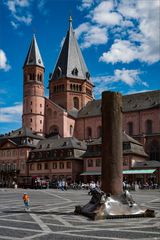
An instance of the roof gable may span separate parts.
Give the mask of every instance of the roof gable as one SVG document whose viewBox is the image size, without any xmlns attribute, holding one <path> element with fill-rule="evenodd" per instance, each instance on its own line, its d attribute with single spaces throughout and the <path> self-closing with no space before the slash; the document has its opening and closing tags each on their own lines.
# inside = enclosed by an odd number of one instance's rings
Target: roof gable
<svg viewBox="0 0 160 240">
<path fill-rule="evenodd" d="M 8 139 L 3 142 L 2 143 L 0 147 L 0 149 L 12 149 L 17 147 L 18 145 L 13 141 L 9 139 Z"/>
</svg>

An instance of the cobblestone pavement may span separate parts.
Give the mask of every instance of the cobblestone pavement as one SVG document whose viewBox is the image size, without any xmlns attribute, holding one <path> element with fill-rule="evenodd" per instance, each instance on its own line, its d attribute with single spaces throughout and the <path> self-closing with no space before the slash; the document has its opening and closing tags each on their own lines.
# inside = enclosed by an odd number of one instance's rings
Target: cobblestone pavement
<svg viewBox="0 0 160 240">
<path fill-rule="evenodd" d="M 67 240 L 95 240 L 93 239 L 128 240 L 132 239 L 141 240 L 160 240 L 160 190 L 143 190 L 135 192 L 132 192 L 133 197 L 136 202 L 142 205 L 155 210 L 156 214 L 156 218 L 138 218 L 116 219 L 109 219 L 97 221 L 92 221 L 82 216 L 78 216 L 73 214 L 75 206 L 80 204 L 82 205 L 86 204 L 91 197 L 87 195 L 87 191 L 79 190 L 72 190 L 64 191 L 50 189 L 48 190 L 27 190 L 28 193 L 31 199 L 31 212 L 25 212 L 23 206 L 22 197 L 24 189 L 0 189 L 0 239 L 16 240 L 20 239 L 25 240 L 33 239 L 34 240 L 52 240 L 56 239 Z"/>
</svg>

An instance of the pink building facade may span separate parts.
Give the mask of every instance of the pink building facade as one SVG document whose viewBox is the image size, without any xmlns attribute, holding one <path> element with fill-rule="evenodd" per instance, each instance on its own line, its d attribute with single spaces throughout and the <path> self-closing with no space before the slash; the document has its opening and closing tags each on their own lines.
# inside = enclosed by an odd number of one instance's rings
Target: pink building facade
<svg viewBox="0 0 160 240">
<path fill-rule="evenodd" d="M 14 132 L 0 138 L 0 164 L 1 174 L 3 172 L 4 163 L 16 165 L 16 169 L 20 171 L 20 176 L 36 176 L 47 177 L 51 179 L 64 177 L 73 181 L 77 179 L 82 180 L 95 176 L 100 177 L 101 167 L 101 146 L 100 139 L 102 131 L 101 110 L 101 100 L 95 100 L 93 96 L 93 89 L 94 85 L 77 42 L 72 26 L 72 21 L 70 19 L 68 32 L 53 71 L 50 75 L 49 84 L 49 98 L 44 97 L 44 75 L 45 69 L 35 36 L 33 36 L 23 68 L 23 94 L 23 104 L 22 129 L 28 129 L 30 132 L 29 137 L 35 144 L 29 144 L 23 148 L 15 139 Z M 154 161 L 154 167 L 151 167 L 156 175 L 156 181 L 160 183 L 159 171 L 160 155 L 160 90 L 148 92 L 123 96 L 123 131 L 132 138 L 125 138 L 123 144 L 123 164 L 124 170 L 129 170 L 139 168 L 138 163 L 150 162 Z M 55 140 L 54 136 L 59 136 L 61 140 Z M 54 144 L 49 143 L 47 148 L 47 141 L 53 142 Z M 16 139 L 20 138 L 17 132 Z M 61 145 L 56 146 L 56 141 Z M 13 154 L 15 150 L 18 154 Z"/>
</svg>

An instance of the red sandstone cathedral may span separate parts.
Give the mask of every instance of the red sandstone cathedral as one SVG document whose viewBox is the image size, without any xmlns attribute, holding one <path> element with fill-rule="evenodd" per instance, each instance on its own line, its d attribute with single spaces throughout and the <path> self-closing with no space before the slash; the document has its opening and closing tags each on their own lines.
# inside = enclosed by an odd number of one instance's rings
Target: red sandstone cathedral
<svg viewBox="0 0 160 240">
<path fill-rule="evenodd" d="M 23 105 L 22 128 L 4 135 L 0 137 L 0 186 L 10 186 L 11 182 L 15 181 L 20 185 L 25 184 L 26 179 L 31 178 L 46 178 L 50 181 L 54 181 L 60 179 L 64 179 L 69 182 L 81 181 L 86 182 L 92 180 L 99 181 L 101 174 L 101 100 L 95 100 L 93 96 L 93 89 L 94 85 L 89 71 L 84 60 L 72 27 L 72 20 L 70 17 L 67 34 L 53 72 L 49 75 L 49 98 L 44 97 L 44 71 L 45 69 L 35 36 L 33 36 L 23 68 Z M 123 169 L 124 178 L 130 181 L 139 181 L 143 182 L 150 181 L 160 184 L 160 90 L 123 96 Z"/>
</svg>

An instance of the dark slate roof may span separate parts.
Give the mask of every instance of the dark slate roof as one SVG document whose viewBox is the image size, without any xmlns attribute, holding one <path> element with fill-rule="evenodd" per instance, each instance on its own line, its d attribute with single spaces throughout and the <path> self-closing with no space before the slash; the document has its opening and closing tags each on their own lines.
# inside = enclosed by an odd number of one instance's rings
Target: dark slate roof
<svg viewBox="0 0 160 240">
<path fill-rule="evenodd" d="M 13 138 L 29 137 L 31 138 L 38 139 L 44 139 L 44 137 L 36 135 L 37 134 L 33 134 L 31 130 L 25 127 L 21 127 L 23 128 L 20 128 L 16 130 L 0 136 L 0 140 L 5 139 L 12 139 L 13 142 Z"/>
<path fill-rule="evenodd" d="M 34 34 L 30 45 L 29 50 L 27 54 L 27 56 L 24 63 L 24 66 L 28 65 L 29 66 L 36 65 L 44 68 L 44 66 L 40 52 L 38 46 L 35 35 Z"/>
<path fill-rule="evenodd" d="M 153 168 L 160 167 L 160 162 L 159 161 L 149 160 L 150 161 L 140 162 L 135 162 L 134 167 L 135 168 L 143 168 L 141 167 L 145 168 L 143 167 L 148 168 Z"/>
<path fill-rule="evenodd" d="M 78 118 L 86 117 L 99 116 L 101 115 L 101 100 L 92 100 L 94 101 L 89 101 L 78 113 Z"/>
<path fill-rule="evenodd" d="M 123 154 L 134 154 L 146 157 L 148 156 L 144 151 L 144 149 L 141 143 L 140 143 L 131 137 L 129 136 L 125 133 L 124 132 L 122 138 L 123 144 L 126 143 L 128 143 L 129 144 L 127 149 L 124 149 L 123 147 Z M 101 156 L 101 153 L 97 151 L 98 152 L 94 151 L 93 150 L 90 146 L 93 145 L 98 145 L 102 144 L 102 138 L 97 138 L 99 139 L 92 139 L 88 141 L 87 142 L 87 150 L 84 154 L 83 156 L 86 157 Z M 100 148 L 99 151 L 101 150 Z"/>
<path fill-rule="evenodd" d="M 134 143 L 138 145 L 142 145 L 142 144 L 133 138 L 128 135 L 124 132 L 123 133 L 123 142 L 130 142 Z"/>
<path fill-rule="evenodd" d="M 75 34 L 72 27 L 72 20 L 70 17 L 70 22 L 69 29 L 68 31 L 65 39 L 59 56 L 55 67 L 51 77 L 51 79 L 57 80 L 60 77 L 69 77 L 78 79 L 87 80 L 90 82 L 91 82 L 90 78 L 88 78 L 86 77 L 86 73 L 90 73 L 89 72 L 86 65 L 84 60 L 80 49 L 76 39 Z M 78 73 L 77 75 L 73 75 L 72 72 L 75 67 L 78 71 Z M 61 72 L 61 76 L 58 76 L 57 73 L 58 68 Z"/>
<path fill-rule="evenodd" d="M 129 95 L 123 96 L 123 111 L 126 112 L 142 110 L 158 107 L 160 107 L 160 90 L 155 90 L 157 91 L 150 91 L 142 93 L 138 93 Z"/>
<path fill-rule="evenodd" d="M 123 112 L 139 111 L 142 110 L 154 108 L 159 107 L 160 109 L 160 90 L 155 90 L 157 91 L 151 91 L 142 93 L 138 93 L 129 95 L 124 95 L 122 99 L 123 99 Z M 100 116 L 101 114 L 101 100 L 94 100 L 89 102 L 79 111 L 77 116 L 78 118 Z"/>
<path fill-rule="evenodd" d="M 67 138 L 59 137 L 53 137 L 49 138 L 39 141 L 35 150 L 33 151 L 40 151 L 40 149 L 46 151 L 44 150 L 59 149 L 73 149 L 86 150 L 86 143 L 77 139 L 74 137 L 65 137 Z"/>
</svg>

